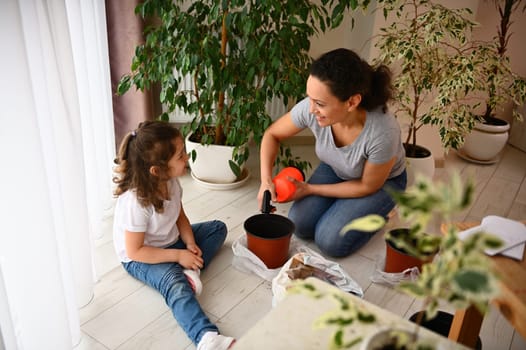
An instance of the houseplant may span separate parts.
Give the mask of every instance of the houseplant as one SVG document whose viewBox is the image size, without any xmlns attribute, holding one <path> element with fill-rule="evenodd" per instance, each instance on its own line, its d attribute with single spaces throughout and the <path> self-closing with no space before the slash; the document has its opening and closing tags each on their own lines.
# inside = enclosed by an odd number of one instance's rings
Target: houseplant
<svg viewBox="0 0 526 350">
<path fill-rule="evenodd" d="M 415 281 L 404 281 L 397 287 L 402 291 L 417 297 L 424 298 L 425 316 L 430 319 L 435 315 L 440 301 L 451 303 L 456 309 L 462 309 L 472 305 L 478 308 L 483 312 L 487 307 L 489 300 L 494 297 L 498 290 L 496 281 L 497 277 L 491 267 L 489 259 L 484 253 L 485 249 L 499 247 L 500 239 L 481 232 L 462 240 L 458 238 L 456 226 L 449 224 L 447 234 L 437 236 L 439 249 L 439 253 L 433 261 L 423 265 L 422 272 Z M 470 182 L 463 184 L 458 174 L 453 174 L 449 183 L 434 182 L 420 175 L 414 185 L 403 192 L 392 193 L 399 207 L 400 214 L 408 223 L 413 239 L 417 244 L 411 246 L 420 254 L 424 254 L 428 249 L 427 244 L 420 244 L 422 240 L 427 241 L 426 233 L 430 220 L 436 220 L 450 224 L 451 215 L 466 207 L 472 202 L 473 186 Z M 374 231 L 385 222 L 382 217 L 371 215 L 352 222 L 342 230 L 342 234 L 352 228 L 367 231 Z M 410 337 L 398 337 L 402 334 L 396 329 L 392 334 L 395 340 L 403 342 L 407 349 L 418 349 L 418 329 L 421 318 L 417 323 L 415 333 L 410 333 Z M 340 318 L 336 326 L 339 335 L 349 323 Z M 337 349 L 346 348 L 334 345 L 347 343 L 339 337 L 333 337 L 333 346 Z M 325 326 L 334 326 L 335 322 L 325 322 Z M 335 320 L 329 317 L 323 320 Z M 407 246 L 407 241 L 401 243 Z"/>
<path fill-rule="evenodd" d="M 244 146 L 252 138 L 258 146 L 264 131 L 272 121 L 265 108 L 266 103 L 275 98 L 281 99 L 285 105 L 292 99 L 303 96 L 308 67 L 310 60 L 308 54 L 311 36 L 338 26 L 343 19 L 344 11 L 367 5 L 368 1 L 334 0 L 287 2 L 276 0 L 261 1 L 251 0 L 208 0 L 194 1 L 172 0 L 145 0 L 135 10 L 142 18 L 155 17 L 158 24 L 145 28 L 145 42 L 137 47 L 130 74 L 123 77 L 118 88 L 119 93 L 124 93 L 133 85 L 139 89 L 147 88 L 156 81 L 161 84 L 160 100 L 168 109 L 160 117 L 167 120 L 169 113 L 179 109 L 193 116 L 191 122 L 184 127 L 184 133 L 201 145 L 225 145 L 233 148 L 232 157 L 228 164 L 235 176 L 240 176 L 242 167 L 249 154 L 249 148 Z M 180 87 L 184 79 L 190 79 L 193 87 L 185 92 Z M 295 165 L 305 169 L 305 163 L 290 156 Z M 199 160 L 199 155 L 192 151 L 190 165 Z M 286 158 L 291 152 L 281 152 Z M 278 158 L 279 165 L 283 164 L 282 158 Z"/>
<path fill-rule="evenodd" d="M 410 158 L 428 158 L 419 171 L 432 177 L 434 171 L 434 161 L 429 150 L 417 142 L 417 133 L 425 125 L 433 125 L 437 127 L 443 145 L 446 150 L 450 147 L 457 149 L 463 142 L 463 135 L 470 131 L 475 121 L 473 114 L 473 107 L 467 98 L 469 92 L 478 89 L 475 73 L 475 68 L 483 63 L 482 59 L 472 52 L 473 47 L 469 40 L 472 31 L 476 24 L 471 18 L 473 14 L 469 8 L 451 9 L 433 1 L 423 0 L 378 0 L 378 10 L 383 12 L 386 20 L 393 20 L 390 24 L 380 30 L 375 45 L 380 51 L 376 62 L 390 65 L 394 69 L 395 105 L 395 116 L 406 119 L 409 123 L 407 137 L 405 141 L 406 155 Z M 414 180 L 413 170 L 414 162 L 409 161 L 408 172 L 409 184 Z"/>
<path fill-rule="evenodd" d="M 468 160 L 487 163 L 493 163 L 497 161 L 497 156 L 504 147 L 508 139 L 509 122 L 496 116 L 497 110 L 503 108 L 505 104 L 511 102 L 513 113 L 513 118 L 518 121 L 522 121 L 523 117 L 518 109 L 526 100 L 526 80 L 512 71 L 510 58 L 508 54 L 508 47 L 512 34 L 511 29 L 513 22 L 511 17 L 515 12 L 526 10 L 526 3 L 521 0 L 492 0 L 499 16 L 499 21 L 496 34 L 491 41 L 481 43 L 479 49 L 480 55 L 485 58 L 485 63 L 478 72 L 478 79 L 485 83 L 484 97 L 485 111 L 480 117 L 480 122 L 476 123 L 473 132 L 466 137 L 465 143 L 459 154 Z"/>
</svg>

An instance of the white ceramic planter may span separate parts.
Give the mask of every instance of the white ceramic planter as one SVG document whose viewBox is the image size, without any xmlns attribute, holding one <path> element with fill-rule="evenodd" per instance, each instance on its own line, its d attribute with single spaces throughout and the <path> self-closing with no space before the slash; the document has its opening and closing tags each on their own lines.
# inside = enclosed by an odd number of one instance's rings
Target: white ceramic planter
<svg viewBox="0 0 526 350">
<path fill-rule="evenodd" d="M 477 123 L 471 133 L 466 136 L 464 145 L 460 150 L 458 154 L 464 159 L 478 163 L 485 163 L 490 164 L 498 161 L 498 156 L 508 141 L 510 125 L 506 123 L 503 125 L 489 125 L 481 123 Z"/>
<path fill-rule="evenodd" d="M 234 147 L 230 146 L 214 145 L 203 145 L 189 140 L 191 134 L 186 137 L 185 142 L 187 152 L 189 153 L 195 150 L 196 152 L 196 156 L 195 161 L 189 160 L 189 164 L 192 172 L 192 176 L 198 180 L 198 182 L 209 183 L 213 186 L 215 184 L 219 185 L 219 189 L 225 189 L 225 187 L 221 185 L 236 183 L 236 176 L 231 169 L 229 165 L 229 161 L 232 160 L 232 154 Z M 246 171 L 243 173 L 248 176 Z M 242 170 L 245 169 L 243 165 Z M 232 186 L 226 186 L 229 188 Z"/>
<path fill-rule="evenodd" d="M 435 165 L 434 158 L 431 152 L 427 149 L 421 146 L 417 146 L 428 152 L 428 155 L 421 157 L 413 157 L 406 155 L 407 186 L 408 187 L 415 183 L 414 182 L 418 174 L 425 176 L 429 178 L 433 178 L 435 170 Z"/>
</svg>

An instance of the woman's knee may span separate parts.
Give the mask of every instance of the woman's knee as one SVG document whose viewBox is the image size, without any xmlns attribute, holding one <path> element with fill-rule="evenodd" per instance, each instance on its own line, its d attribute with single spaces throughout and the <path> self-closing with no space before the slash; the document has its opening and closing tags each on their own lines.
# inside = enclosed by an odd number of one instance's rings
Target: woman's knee
<svg viewBox="0 0 526 350">
<path fill-rule="evenodd" d="M 316 234 L 315 242 L 323 254 L 331 257 L 338 258 L 349 256 L 358 250 L 367 243 L 374 234 L 375 233 L 368 233 L 354 230 L 346 233 L 342 236 L 339 232 L 333 235 L 323 234 Z"/>
<path fill-rule="evenodd" d="M 314 225 L 310 222 L 303 219 L 301 215 L 296 216 L 292 209 L 289 213 L 288 217 L 294 224 L 294 235 L 301 239 L 312 239 L 314 236 Z"/>
</svg>

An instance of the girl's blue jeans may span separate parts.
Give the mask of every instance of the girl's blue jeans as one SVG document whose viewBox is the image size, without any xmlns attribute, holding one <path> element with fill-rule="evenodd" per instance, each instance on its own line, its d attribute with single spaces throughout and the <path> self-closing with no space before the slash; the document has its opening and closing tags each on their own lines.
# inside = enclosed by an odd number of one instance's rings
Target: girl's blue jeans
<svg viewBox="0 0 526 350">
<path fill-rule="evenodd" d="M 218 332 L 218 328 L 212 323 L 203 311 L 194 293 L 183 272 L 184 268 L 177 263 L 170 263 L 150 264 L 133 261 L 122 264 L 129 274 L 160 292 L 171 309 L 174 316 L 180 326 L 195 344 L 200 341 L 205 332 L 212 331 Z M 227 234 L 227 227 L 223 222 L 215 220 L 191 225 L 192 227 L 196 242 L 202 251 L 205 269 L 223 244 Z M 185 249 L 185 243 L 179 240 L 164 249 Z"/>
<path fill-rule="evenodd" d="M 316 244 L 324 254 L 334 257 L 341 257 L 350 255 L 364 245 L 375 234 L 352 230 L 347 232 L 344 236 L 339 235 L 341 228 L 354 219 L 370 214 L 377 214 L 386 217 L 396 204 L 385 189 L 390 188 L 401 191 L 405 190 L 407 179 L 406 170 L 398 176 L 387 180 L 383 187 L 378 191 L 367 196 L 356 198 L 335 198 L 316 196 L 307 196 L 293 203 L 288 215 L 295 225 L 295 235 L 302 239 L 314 239 Z M 308 182 L 314 184 L 332 184 L 345 181 L 337 176 L 329 165 L 322 162 L 314 172 Z"/>
</svg>

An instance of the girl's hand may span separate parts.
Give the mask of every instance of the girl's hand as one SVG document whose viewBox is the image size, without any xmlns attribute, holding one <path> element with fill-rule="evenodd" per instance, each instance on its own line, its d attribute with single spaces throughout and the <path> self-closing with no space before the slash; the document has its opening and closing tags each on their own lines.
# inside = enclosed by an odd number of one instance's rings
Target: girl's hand
<svg viewBox="0 0 526 350">
<path fill-rule="evenodd" d="M 198 255 L 194 253 L 187 249 L 182 249 L 180 250 L 179 251 L 179 258 L 178 263 L 182 266 L 187 269 L 197 270 L 202 268 L 204 262 L 202 258 Z"/>
<path fill-rule="evenodd" d="M 193 243 L 186 245 L 187 250 L 188 250 L 193 253 L 200 257 L 202 256 L 202 252 L 200 248 L 199 248 L 197 244 Z"/>
</svg>

